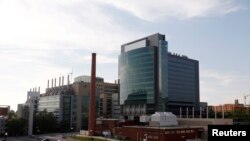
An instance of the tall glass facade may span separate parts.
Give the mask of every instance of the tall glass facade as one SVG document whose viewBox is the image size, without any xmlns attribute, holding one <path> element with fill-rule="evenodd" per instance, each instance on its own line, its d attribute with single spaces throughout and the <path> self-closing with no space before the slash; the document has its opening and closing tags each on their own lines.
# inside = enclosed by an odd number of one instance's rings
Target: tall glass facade
<svg viewBox="0 0 250 141">
<path fill-rule="evenodd" d="M 169 76 L 168 91 L 169 96 L 168 103 L 169 110 L 173 112 L 178 115 L 180 111 L 180 107 L 182 107 L 184 114 L 186 109 L 188 106 L 191 113 L 191 108 L 193 107 L 197 110 L 199 110 L 199 62 L 195 60 L 190 59 L 185 56 L 181 56 L 176 54 L 173 54 L 169 53 L 168 58 L 168 72 Z"/>
<path fill-rule="evenodd" d="M 122 105 L 126 103 L 145 103 L 153 105 L 155 102 L 155 98 L 156 88 L 155 84 L 157 80 L 156 77 L 156 70 L 154 69 L 156 65 L 155 58 L 156 52 L 156 48 L 154 47 L 143 47 L 145 48 L 140 48 L 135 50 L 129 51 L 123 54 L 121 54 L 120 59 L 119 65 L 120 65 L 119 69 L 120 85 L 120 104 Z M 154 110 L 154 107 L 150 106 L 147 110 L 149 112 Z M 140 96 L 140 95 L 144 95 L 145 96 Z"/>
<path fill-rule="evenodd" d="M 64 87 L 65 89 L 56 88 L 48 89 L 46 93 L 40 96 L 39 104 L 38 107 L 38 111 L 42 111 L 46 110 L 48 112 L 53 113 L 59 123 L 60 122 L 62 121 L 67 122 L 67 123 L 69 127 L 76 127 L 76 97 L 71 90 L 66 90 L 66 87 Z"/>
<path fill-rule="evenodd" d="M 159 96 L 157 96 L 158 98 L 157 102 L 158 104 L 158 111 L 166 111 L 167 100 L 168 96 L 168 54 L 167 56 L 168 49 L 167 45 L 168 45 L 166 41 L 160 40 L 159 43 L 159 53 L 158 60 L 159 64 L 158 68 L 159 87 L 159 93 L 158 91 Z"/>
<path fill-rule="evenodd" d="M 50 112 L 54 114 L 58 121 L 59 119 L 60 104 L 60 100 L 61 96 L 59 95 L 50 95 L 52 96 L 48 96 L 40 97 L 38 109 L 38 111 L 40 111 L 47 110 L 45 111 Z"/>
<path fill-rule="evenodd" d="M 157 111 L 165 111 L 166 103 L 168 95 L 167 87 L 168 83 L 168 76 L 167 72 L 168 68 L 167 42 L 165 40 L 165 36 L 160 34 L 155 34 L 150 36 L 122 45 L 122 49 L 121 54 L 119 57 L 119 68 L 120 90 L 120 102 L 122 109 L 123 115 L 132 115 L 151 114 Z"/>
</svg>

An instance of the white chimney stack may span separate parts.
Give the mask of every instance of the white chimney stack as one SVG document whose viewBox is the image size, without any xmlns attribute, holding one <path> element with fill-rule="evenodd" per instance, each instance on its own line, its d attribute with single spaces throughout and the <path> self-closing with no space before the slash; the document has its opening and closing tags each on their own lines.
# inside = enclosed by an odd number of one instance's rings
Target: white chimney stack
<svg viewBox="0 0 250 141">
<path fill-rule="evenodd" d="M 70 82 L 69 78 L 69 74 L 67 77 L 67 84 L 68 86 Z"/>
<path fill-rule="evenodd" d="M 55 83 L 54 87 L 56 87 L 56 77 L 55 79 Z"/>
<path fill-rule="evenodd" d="M 64 84 L 64 76 L 62 76 L 62 87 Z"/>
<path fill-rule="evenodd" d="M 59 77 L 59 88 L 61 85 L 61 77 Z"/>
</svg>

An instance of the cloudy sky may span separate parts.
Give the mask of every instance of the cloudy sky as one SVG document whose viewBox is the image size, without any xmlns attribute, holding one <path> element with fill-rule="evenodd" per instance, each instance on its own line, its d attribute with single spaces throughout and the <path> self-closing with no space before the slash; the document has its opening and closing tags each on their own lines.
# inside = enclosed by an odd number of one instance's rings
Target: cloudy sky
<svg viewBox="0 0 250 141">
<path fill-rule="evenodd" d="M 169 51 L 183 54 L 200 61 L 200 93 L 201 101 L 206 101 L 210 104 L 232 103 L 234 99 L 238 99 L 243 102 L 243 94 L 250 94 L 250 15 L 250 2 L 246 0 L 135 0 L 43 0 L 0 0 L 0 105 L 11 105 L 11 109 L 16 109 L 18 103 L 25 102 L 27 91 L 31 88 L 40 86 L 43 93 L 46 86 L 47 80 L 64 75 L 69 74 L 73 70 L 73 77 L 90 74 L 90 56 L 92 52 L 97 52 L 97 75 L 103 77 L 105 81 L 112 82 L 118 78 L 118 57 L 120 50 L 120 45 L 133 40 L 156 33 L 165 34 L 169 44 Z"/>
</svg>

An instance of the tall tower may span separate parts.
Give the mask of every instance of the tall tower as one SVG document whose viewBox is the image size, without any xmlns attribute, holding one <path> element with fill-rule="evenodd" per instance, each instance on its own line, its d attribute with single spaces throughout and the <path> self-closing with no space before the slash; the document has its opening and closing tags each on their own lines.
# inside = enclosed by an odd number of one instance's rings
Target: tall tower
<svg viewBox="0 0 250 141">
<path fill-rule="evenodd" d="M 119 57 L 119 68 L 120 90 L 120 102 L 122 110 L 123 115 L 127 116 L 131 115 L 134 116 L 138 116 L 142 114 L 151 114 L 157 111 L 166 111 L 165 106 L 167 102 L 168 92 L 167 88 L 168 86 L 168 52 L 167 41 L 165 41 L 165 36 L 158 33 L 153 35 L 136 40 L 125 44 L 121 46 L 121 53 Z"/>
<path fill-rule="evenodd" d="M 96 84 L 95 86 L 96 74 L 96 53 L 92 53 L 92 59 L 91 76 L 90 90 L 90 94 L 89 111 L 89 122 L 88 131 L 90 136 L 93 136 L 95 132 L 95 120 L 96 122 L 95 116 L 95 112 L 96 106 L 95 108 L 96 103 L 95 92 L 96 88 L 95 90 Z"/>
</svg>

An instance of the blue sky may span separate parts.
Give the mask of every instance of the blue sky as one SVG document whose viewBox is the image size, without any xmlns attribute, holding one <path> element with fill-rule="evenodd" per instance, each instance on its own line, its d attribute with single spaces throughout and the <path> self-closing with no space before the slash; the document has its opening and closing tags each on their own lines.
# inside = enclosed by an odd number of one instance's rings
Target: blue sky
<svg viewBox="0 0 250 141">
<path fill-rule="evenodd" d="M 210 104 L 215 104 L 232 103 L 234 99 L 238 99 L 243 102 L 243 94 L 250 94 L 250 65 L 249 61 L 250 53 L 249 41 L 250 37 L 250 3 L 246 0 L 157 0 L 128 0 L 124 1 L 110 0 L 38 0 L 34 1 L 26 0 L 1 0 L 0 6 L 0 105 L 11 105 L 11 109 L 16 109 L 18 103 L 25 102 L 27 91 L 31 88 L 40 86 L 43 93 L 46 86 L 47 80 L 70 73 L 73 67 L 73 77 L 90 74 L 90 56 L 92 52 L 97 52 L 97 75 L 103 77 L 106 81 L 111 82 L 118 78 L 118 56 L 120 52 L 120 45 L 133 40 L 156 33 L 165 34 L 169 44 L 169 51 L 186 55 L 190 58 L 199 60 L 200 64 L 200 97 L 201 101 L 206 101 Z"/>
</svg>

